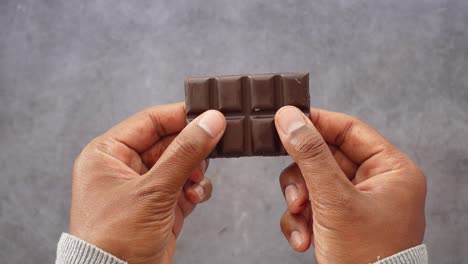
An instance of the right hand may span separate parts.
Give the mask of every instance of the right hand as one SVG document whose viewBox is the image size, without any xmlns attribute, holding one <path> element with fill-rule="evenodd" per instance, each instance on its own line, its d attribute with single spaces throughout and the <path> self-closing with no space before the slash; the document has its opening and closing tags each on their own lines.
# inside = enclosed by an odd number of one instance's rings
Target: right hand
<svg viewBox="0 0 468 264">
<path fill-rule="evenodd" d="M 285 169 L 280 176 L 280 182 L 288 207 L 281 221 L 281 229 L 295 251 L 305 252 L 311 244 L 314 246 L 316 263 L 371 263 L 422 243 L 425 229 L 425 208 L 426 181 L 425 176 L 414 162 L 373 129 L 361 121 L 347 115 L 323 110 L 311 110 L 312 121 L 296 108 L 288 106 L 279 110 L 274 119 L 283 145 L 295 162 Z"/>
</svg>

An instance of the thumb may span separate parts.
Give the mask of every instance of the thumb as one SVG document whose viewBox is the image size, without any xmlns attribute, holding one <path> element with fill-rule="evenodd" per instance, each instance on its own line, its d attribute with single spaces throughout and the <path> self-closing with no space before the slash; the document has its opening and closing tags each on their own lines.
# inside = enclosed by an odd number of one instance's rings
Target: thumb
<svg viewBox="0 0 468 264">
<path fill-rule="evenodd" d="M 188 124 L 170 144 L 152 168 L 148 171 L 144 180 L 154 184 L 155 183 L 159 184 L 165 187 L 167 191 L 174 193 L 181 189 L 185 183 L 189 175 L 196 167 L 200 166 L 201 161 L 205 159 L 214 148 L 220 139 L 226 127 L 226 122 L 224 116 L 219 112 L 215 110 L 208 110 Z"/>
<path fill-rule="evenodd" d="M 298 108 L 291 106 L 282 107 L 276 114 L 275 121 L 279 136 L 287 152 L 298 165 L 301 171 L 310 194 L 309 194 L 313 207 L 315 203 L 324 204 L 333 204 L 337 205 L 343 202 L 348 202 L 352 195 L 354 187 L 339 166 L 323 138 L 309 119 Z"/>
</svg>

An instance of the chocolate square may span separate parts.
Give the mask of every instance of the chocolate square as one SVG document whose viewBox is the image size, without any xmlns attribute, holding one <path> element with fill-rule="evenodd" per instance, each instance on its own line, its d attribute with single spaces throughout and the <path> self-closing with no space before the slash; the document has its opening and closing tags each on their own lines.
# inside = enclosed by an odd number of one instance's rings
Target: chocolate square
<svg viewBox="0 0 468 264">
<path fill-rule="evenodd" d="M 272 116 L 270 117 L 252 118 L 251 122 L 252 126 L 251 125 L 252 141 L 252 150 L 254 154 L 262 154 L 275 153 L 278 149 L 278 145 L 280 144 L 280 140 L 276 131 L 274 123 L 274 117 Z"/>
<path fill-rule="evenodd" d="M 205 111 L 210 109 L 210 99 L 209 82 L 209 78 L 196 78 L 185 82 L 185 92 L 186 110 L 188 114 L 199 114 Z"/>
<path fill-rule="evenodd" d="M 275 93 L 271 91 L 274 86 L 274 80 L 273 76 L 265 75 L 265 76 L 262 75 L 258 76 L 252 76 L 251 81 L 251 111 L 257 112 L 263 110 L 275 110 Z"/>
<path fill-rule="evenodd" d="M 242 90 L 241 81 L 240 77 L 221 77 L 217 79 L 218 97 L 218 107 L 221 112 L 238 112 L 242 111 Z"/>
<path fill-rule="evenodd" d="M 308 110 L 310 106 L 309 83 L 308 74 L 303 75 L 291 74 L 285 74 L 283 77 L 283 91 L 284 105 L 292 105 L 297 107 L 303 110 Z"/>
<path fill-rule="evenodd" d="M 230 155 L 237 154 L 241 154 L 244 150 L 244 131 L 243 118 L 239 119 L 226 119 L 227 127 L 224 134 L 219 146 L 219 154 L 226 154 Z"/>
</svg>

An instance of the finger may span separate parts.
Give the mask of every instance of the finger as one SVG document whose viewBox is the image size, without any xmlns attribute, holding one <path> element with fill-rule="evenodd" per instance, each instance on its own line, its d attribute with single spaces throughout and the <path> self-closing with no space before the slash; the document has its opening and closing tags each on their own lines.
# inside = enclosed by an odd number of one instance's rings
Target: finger
<svg viewBox="0 0 468 264">
<path fill-rule="evenodd" d="M 381 152 L 395 149 L 383 136 L 363 122 L 351 116 L 345 114 L 318 109 L 311 109 L 311 119 L 317 129 L 327 143 L 337 146 L 342 152 L 354 162 L 359 165 L 371 157 Z"/>
<path fill-rule="evenodd" d="M 198 184 L 188 181 L 184 187 L 184 194 L 179 195 L 179 199 L 175 211 L 175 220 L 173 228 L 173 233 L 177 238 L 182 228 L 184 222 L 184 218 L 188 217 L 195 208 L 198 203 L 201 203 L 207 200 L 211 197 L 212 189 L 212 185 L 209 179 L 205 178 L 204 180 Z M 198 189 L 197 191 L 197 186 L 200 186 L 202 189 L 202 194 Z"/>
<path fill-rule="evenodd" d="M 155 164 L 164 151 L 176 137 L 176 135 L 170 135 L 163 138 L 141 154 L 141 159 L 146 166 L 146 168 L 150 168 Z M 208 163 L 207 160 L 203 160 L 200 165 L 200 167 L 195 169 L 189 176 L 189 180 L 196 182 L 200 182 L 203 178 Z"/>
<path fill-rule="evenodd" d="M 333 145 L 328 144 L 330 150 L 339 166 L 345 174 L 346 175 L 348 179 L 353 180 L 355 176 L 358 169 L 358 165 L 356 164 L 350 159 L 337 147 Z"/>
<path fill-rule="evenodd" d="M 91 143 L 100 151 L 111 157 L 116 159 L 126 165 L 135 172 L 134 177 L 138 177 L 138 176 L 147 172 L 148 170 L 146 166 L 142 161 L 140 157 L 137 152 L 130 148 L 126 145 L 112 137 L 98 137 Z"/>
<path fill-rule="evenodd" d="M 226 127 L 226 122 L 224 116 L 219 112 L 215 110 L 209 110 L 198 117 L 190 123 L 179 134 L 168 147 L 153 167 L 146 175 L 145 181 L 151 185 L 156 184 L 165 187 L 166 191 L 174 193 L 181 189 L 187 179 L 189 174 L 198 166 L 202 160 L 206 158 L 216 145 L 220 139 Z"/>
<path fill-rule="evenodd" d="M 192 211 L 196 208 L 196 204 L 189 201 L 183 193 L 179 196 L 179 197 L 176 208 L 175 209 L 175 218 L 173 227 L 172 231 L 176 238 L 177 238 L 180 233 L 183 226 L 184 220 L 184 219 L 190 215 Z"/>
<path fill-rule="evenodd" d="M 159 139 L 159 141 L 154 144 L 149 148 L 143 152 L 140 156 L 147 168 L 151 168 L 156 162 L 174 139 L 176 138 L 177 134 L 175 134 L 171 135 L 165 136 Z"/>
<path fill-rule="evenodd" d="M 189 181 L 185 184 L 184 189 L 185 196 L 187 200 L 193 203 L 202 203 L 206 201 L 211 198 L 212 192 L 212 184 L 210 179 L 205 177 L 203 180 L 198 183 L 193 182 Z"/>
<path fill-rule="evenodd" d="M 291 213 L 296 214 L 300 213 L 306 206 L 309 201 L 308 191 L 303 177 L 299 168 L 295 162 L 283 170 L 280 176 L 280 185 L 287 204 L 288 205 L 288 209 Z"/>
<path fill-rule="evenodd" d="M 293 214 L 287 210 L 283 215 L 280 223 L 281 229 L 284 235 L 293 249 L 299 252 L 304 252 L 310 247 L 311 243 L 311 238 L 312 234 L 311 229 L 311 225 L 302 214 Z"/>
<path fill-rule="evenodd" d="M 176 137 L 176 135 L 170 135 L 165 137 L 164 137 L 159 141 L 152 146 L 147 150 L 141 154 L 141 158 L 146 166 L 147 168 L 151 168 L 156 162 L 160 157 L 164 151 Z M 192 181 L 198 182 L 202 180 L 204 176 L 204 172 L 205 172 L 208 165 L 208 160 L 203 160 L 200 165 L 200 168 L 197 168 L 190 174 L 189 179 Z"/>
<path fill-rule="evenodd" d="M 175 104 L 165 105 L 149 108 L 128 118 L 107 131 L 104 135 L 104 137 L 110 136 L 121 142 L 129 147 L 139 153 L 143 152 L 159 140 L 164 136 L 176 133 L 182 130 L 186 124 L 186 117 L 183 103 L 177 103 Z"/>
<path fill-rule="evenodd" d="M 162 138 L 156 143 L 148 149 L 141 154 L 141 159 L 146 166 L 147 168 L 151 168 L 156 162 L 160 157 L 165 150 L 175 138 L 178 135 L 174 134 L 172 135 L 166 136 Z M 206 171 L 209 166 L 209 159 L 207 159 L 203 162 L 205 162 L 202 167 L 203 168 L 202 172 L 204 173 Z"/>
<path fill-rule="evenodd" d="M 206 170 L 207 164 L 207 160 L 202 160 L 199 167 L 198 167 L 189 175 L 188 179 L 193 182 L 197 183 L 201 182 L 204 178 L 204 174 Z"/>
<path fill-rule="evenodd" d="M 179 206 L 176 206 L 175 210 L 175 214 L 174 223 L 172 229 L 173 235 L 174 233 L 175 238 L 177 238 L 181 231 L 183 226 L 184 220 L 184 216 L 182 210 Z"/>
<path fill-rule="evenodd" d="M 196 203 L 193 203 L 187 199 L 186 195 L 182 193 L 179 197 L 178 203 L 178 207 L 181 209 L 182 215 L 184 218 L 188 217 L 195 208 L 196 207 Z"/>
<path fill-rule="evenodd" d="M 275 122 L 280 138 L 287 152 L 298 165 L 303 175 L 309 191 L 309 196 L 312 202 L 313 207 L 325 204 L 339 206 L 344 206 L 343 202 L 348 203 L 354 194 L 355 190 L 352 184 L 340 168 L 327 145 L 320 134 L 315 128 L 311 121 L 298 109 L 292 106 L 287 106 L 282 108 L 276 113 Z"/>
<path fill-rule="evenodd" d="M 197 167 L 188 177 L 189 180 L 193 182 L 198 182 L 202 181 L 204 177 L 204 173 L 202 172 L 201 167 Z"/>
</svg>

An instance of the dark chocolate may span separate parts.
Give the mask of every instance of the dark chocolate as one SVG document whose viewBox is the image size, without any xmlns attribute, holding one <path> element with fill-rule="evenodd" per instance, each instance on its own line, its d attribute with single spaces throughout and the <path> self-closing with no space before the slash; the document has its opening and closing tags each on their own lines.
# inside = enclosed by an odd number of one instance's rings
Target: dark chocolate
<svg viewBox="0 0 468 264">
<path fill-rule="evenodd" d="M 210 158 L 223 157 L 262 156 L 272 156 L 285 155 L 286 153 L 279 139 L 274 122 L 274 117 L 277 110 L 286 105 L 292 105 L 297 107 L 309 116 L 310 103 L 309 86 L 309 73 L 284 73 L 279 74 L 244 75 L 194 78 L 185 79 L 185 98 L 187 121 L 191 121 L 206 110 L 213 109 L 219 110 L 225 115 L 227 123 L 226 131 L 214 151 L 210 154 Z"/>
</svg>

